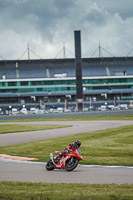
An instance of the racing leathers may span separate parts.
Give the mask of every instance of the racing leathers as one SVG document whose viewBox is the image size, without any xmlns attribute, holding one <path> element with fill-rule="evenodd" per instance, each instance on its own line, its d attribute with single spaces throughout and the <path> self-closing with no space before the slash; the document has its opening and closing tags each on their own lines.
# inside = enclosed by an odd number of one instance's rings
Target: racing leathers
<svg viewBox="0 0 133 200">
<path fill-rule="evenodd" d="M 60 151 L 59 155 L 61 156 L 63 153 L 68 151 L 69 150 L 75 151 L 73 150 L 75 150 L 74 145 L 75 144 L 69 144 L 66 148 L 65 150 Z"/>
</svg>

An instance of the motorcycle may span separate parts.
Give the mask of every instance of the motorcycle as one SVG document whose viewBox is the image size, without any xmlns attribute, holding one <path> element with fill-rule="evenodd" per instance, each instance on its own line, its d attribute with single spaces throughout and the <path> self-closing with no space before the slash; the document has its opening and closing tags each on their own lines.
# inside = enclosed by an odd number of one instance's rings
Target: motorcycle
<svg viewBox="0 0 133 200">
<path fill-rule="evenodd" d="M 60 154 L 59 156 L 60 151 L 55 151 L 56 155 L 57 156 L 53 156 L 52 152 L 50 155 L 50 159 L 47 163 L 46 165 L 46 169 L 49 171 L 51 171 L 55 169 L 66 169 L 66 171 L 70 171 L 74 170 L 77 166 L 80 160 L 82 160 L 81 151 L 79 149 L 75 149 L 74 151 L 70 149 L 69 150 L 65 150 L 60 157 Z"/>
</svg>

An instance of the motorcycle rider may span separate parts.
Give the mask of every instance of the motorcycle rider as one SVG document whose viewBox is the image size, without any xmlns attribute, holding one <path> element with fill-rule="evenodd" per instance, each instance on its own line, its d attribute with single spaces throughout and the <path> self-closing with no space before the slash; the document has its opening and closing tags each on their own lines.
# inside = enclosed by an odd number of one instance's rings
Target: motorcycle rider
<svg viewBox="0 0 133 200">
<path fill-rule="evenodd" d="M 75 151 L 74 150 L 79 148 L 81 145 L 81 141 L 79 140 L 74 140 L 76 141 L 72 144 L 69 144 L 66 148 L 65 150 L 60 151 L 59 156 L 63 156 L 61 155 L 69 150 Z"/>
<path fill-rule="evenodd" d="M 71 171 L 75 169 L 80 161 L 81 160 L 82 160 L 81 152 L 78 148 L 82 145 L 81 144 L 80 140 L 74 140 L 76 141 L 72 144 L 69 144 L 66 148 L 65 150 L 58 152 L 60 151 L 56 151 L 56 155 L 55 158 L 51 152 L 50 156 L 50 160 L 47 162 L 46 167 L 47 170 L 50 171 L 54 169 L 66 169 L 66 171 Z"/>
</svg>

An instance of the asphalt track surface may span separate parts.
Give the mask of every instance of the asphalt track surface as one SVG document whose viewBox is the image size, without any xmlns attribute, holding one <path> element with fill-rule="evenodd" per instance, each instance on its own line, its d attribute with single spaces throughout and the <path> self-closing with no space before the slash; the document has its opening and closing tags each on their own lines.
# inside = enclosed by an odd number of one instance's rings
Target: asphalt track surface
<svg viewBox="0 0 133 200">
<path fill-rule="evenodd" d="M 71 172 L 67 172 L 64 170 L 54 170 L 50 172 L 45 169 L 45 163 L 39 163 L 20 161 L 15 161 L 3 159 L 0 159 L 0 181 L 7 180 L 33 182 L 39 182 L 62 183 L 111 183 L 122 184 L 127 183 L 129 184 L 133 183 L 133 167 L 120 167 L 114 166 L 116 167 L 102 166 L 89 166 L 79 165 L 75 170 Z M 114 121 L 66 121 L 30 122 L 26 122 L 26 124 L 31 123 L 36 124 L 34 123 L 41 124 L 57 124 L 72 125 L 72 127 L 64 128 L 60 129 L 56 129 L 41 131 L 27 132 L 7 134 L 0 134 L 0 146 L 4 146 L 8 145 L 17 144 L 35 141 L 46 139 L 50 138 L 61 137 L 68 135 L 77 134 L 88 132 L 105 129 L 112 128 L 129 125 L 133 125 L 133 121 L 125 121 L 116 120 Z M 16 123 L 20 125 L 20 122 Z M 1 125 L 5 123 L 0 123 Z M 9 124 L 13 124 L 12 122 Z"/>
</svg>

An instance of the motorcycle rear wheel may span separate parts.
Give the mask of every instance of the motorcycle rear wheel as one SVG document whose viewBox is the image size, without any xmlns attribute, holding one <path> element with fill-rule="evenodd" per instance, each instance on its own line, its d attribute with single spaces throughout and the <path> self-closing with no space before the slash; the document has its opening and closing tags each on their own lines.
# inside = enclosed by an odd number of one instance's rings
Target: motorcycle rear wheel
<svg viewBox="0 0 133 200">
<path fill-rule="evenodd" d="M 70 171 L 74 170 L 77 166 L 78 164 L 78 160 L 74 157 L 70 159 L 69 159 L 66 164 L 66 171 Z"/>
<path fill-rule="evenodd" d="M 49 171 L 52 171 L 54 168 L 54 162 L 53 164 L 52 160 L 49 160 L 46 165 L 46 169 Z"/>
</svg>

